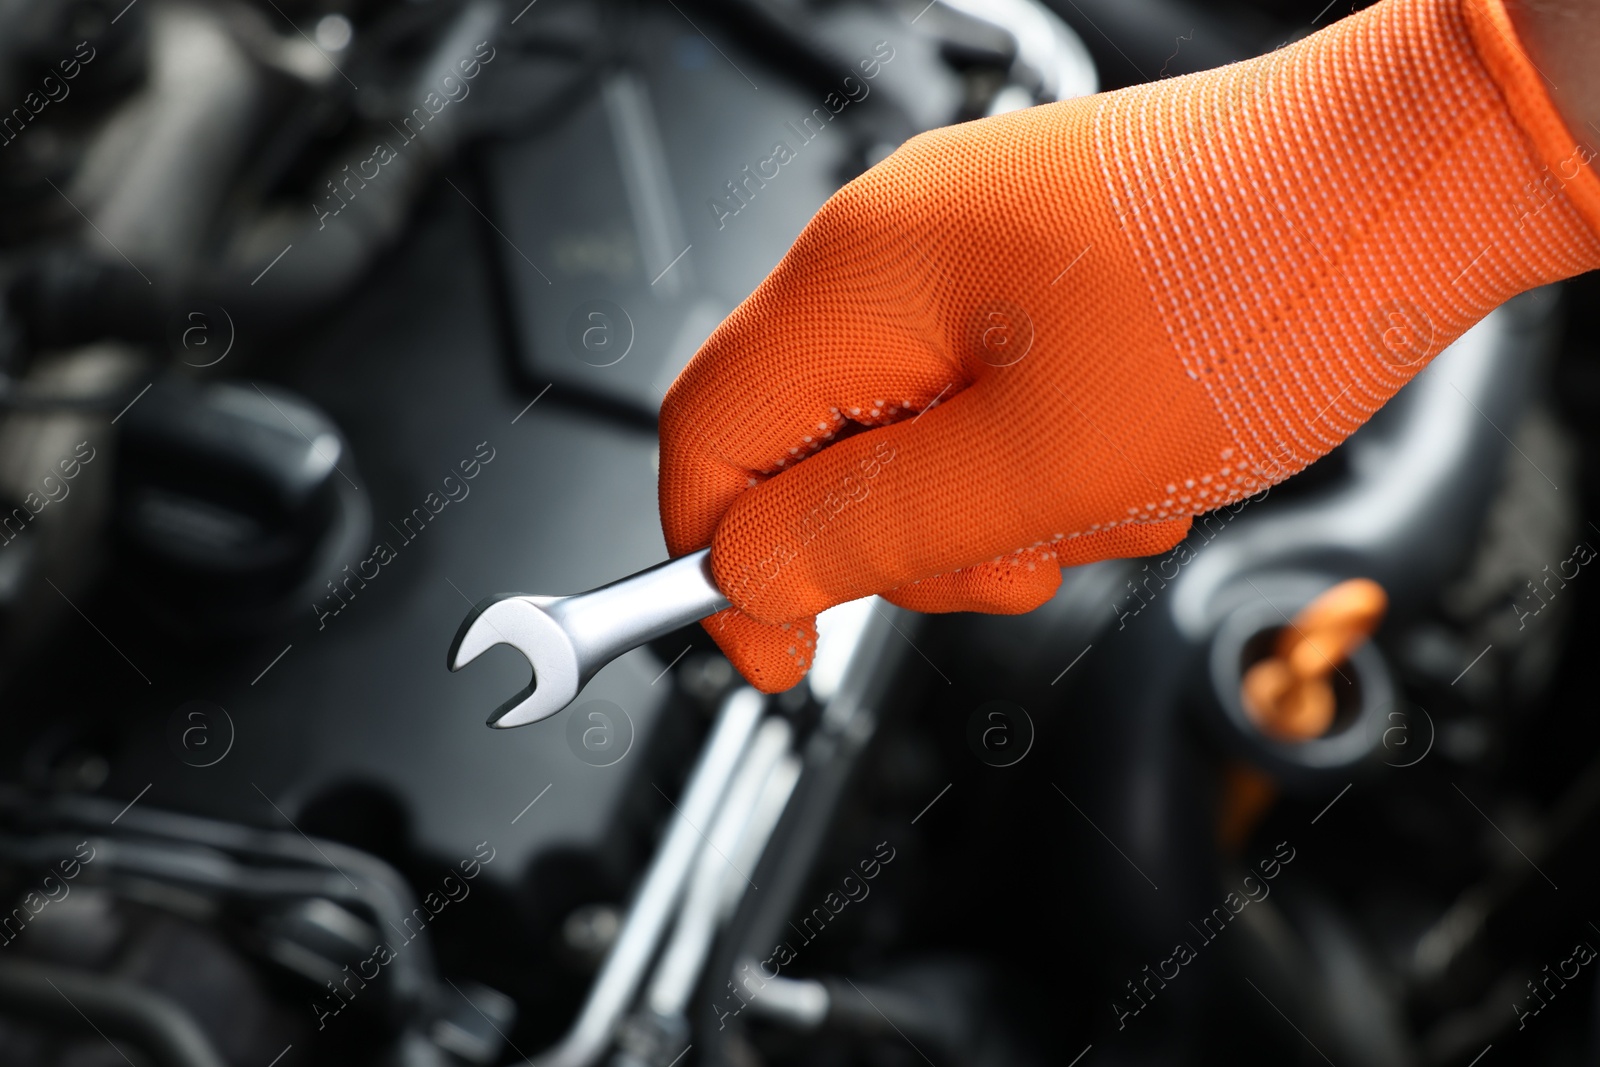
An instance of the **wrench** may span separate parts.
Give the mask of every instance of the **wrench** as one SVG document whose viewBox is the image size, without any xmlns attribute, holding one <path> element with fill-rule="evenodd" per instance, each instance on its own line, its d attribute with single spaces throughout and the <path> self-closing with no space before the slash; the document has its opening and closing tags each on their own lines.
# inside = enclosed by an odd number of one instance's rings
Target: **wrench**
<svg viewBox="0 0 1600 1067">
<path fill-rule="evenodd" d="M 497 708 L 487 721 L 492 728 L 510 728 L 536 722 L 565 709 L 600 669 L 615 658 L 651 640 L 730 606 L 711 575 L 708 548 L 658 565 L 593 590 L 569 596 L 502 594 L 481 600 L 464 619 L 449 649 L 447 664 L 452 672 L 460 669 L 497 644 L 508 644 L 523 653 L 534 671 L 530 685 Z"/>
</svg>

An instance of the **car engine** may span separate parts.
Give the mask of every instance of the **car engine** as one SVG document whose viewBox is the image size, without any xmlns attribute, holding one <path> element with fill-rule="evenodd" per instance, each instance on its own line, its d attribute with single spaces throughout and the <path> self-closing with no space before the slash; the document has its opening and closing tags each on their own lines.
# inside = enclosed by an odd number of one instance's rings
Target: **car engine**
<svg viewBox="0 0 1600 1067">
<path fill-rule="evenodd" d="M 1349 11 L 1287 0 L 0 0 L 0 1063 L 17 1067 L 460 1067 L 1229 1064 L 1244 1061 L 1384 1067 L 1600 1062 L 1591 849 L 1600 826 L 1600 737 L 1584 715 L 1600 431 L 1600 287 L 1589 277 L 1517 297 L 1444 350 L 1398 305 L 1393 326 L 1430 366 L 1344 445 L 1292 480 L 1205 516 L 1170 554 L 1070 568 L 1054 600 L 1026 616 L 918 616 L 872 598 L 829 610 L 809 682 L 770 699 L 746 686 L 697 625 L 670 633 L 603 668 L 567 711 L 519 730 L 487 730 L 481 718 L 527 682 L 527 665 L 503 647 L 457 675 L 444 662 L 462 615 L 501 589 L 579 592 L 666 558 L 656 510 L 656 414 L 671 380 L 835 190 L 921 130 L 1258 56 Z M 1337 674 L 1332 728 L 1299 741 L 1266 733 L 1241 705 L 1243 677 L 1298 611 L 1349 578 L 1381 584 L 1389 615 Z"/>
</svg>

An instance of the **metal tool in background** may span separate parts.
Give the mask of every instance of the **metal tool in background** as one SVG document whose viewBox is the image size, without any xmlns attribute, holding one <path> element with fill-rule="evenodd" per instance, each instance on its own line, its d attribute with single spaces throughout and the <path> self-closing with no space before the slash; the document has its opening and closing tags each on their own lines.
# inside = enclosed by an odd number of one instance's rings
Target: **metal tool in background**
<svg viewBox="0 0 1600 1067">
<path fill-rule="evenodd" d="M 725 697 L 654 857 L 622 920 L 621 929 L 572 1025 L 557 1043 L 533 1059 L 541 1067 L 594 1067 L 618 1043 L 626 1050 L 611 1061 L 613 1067 L 674 1063 L 682 1042 L 692 1042 L 690 1000 L 708 966 L 717 966 L 713 949 L 747 891 L 757 890 L 753 876 L 808 772 L 844 770 L 852 761 L 839 757 L 835 742 L 848 737 L 855 752 L 872 736 L 878 692 L 896 659 L 884 651 L 885 643 L 900 636 L 893 618 L 902 611 L 869 597 L 824 610 L 818 617 L 818 644 L 808 689 L 824 711 L 809 740 L 767 697 L 744 685 Z"/>
<path fill-rule="evenodd" d="M 565 709 L 600 669 L 624 653 L 729 606 L 710 573 L 709 548 L 650 568 L 604 586 L 571 596 L 499 595 L 481 600 L 464 620 L 449 650 L 448 669 L 457 671 L 497 644 L 508 644 L 524 654 L 534 671 L 530 685 L 497 708 L 487 721 L 492 728 L 511 728 L 539 721 Z"/>
</svg>

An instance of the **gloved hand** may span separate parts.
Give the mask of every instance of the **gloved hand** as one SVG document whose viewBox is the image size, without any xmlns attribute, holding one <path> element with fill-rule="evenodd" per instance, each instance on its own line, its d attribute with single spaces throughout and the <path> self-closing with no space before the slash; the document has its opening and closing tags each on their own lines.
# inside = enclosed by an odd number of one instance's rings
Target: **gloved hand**
<svg viewBox="0 0 1600 1067">
<path fill-rule="evenodd" d="M 916 611 L 1026 612 L 1053 594 L 1062 565 L 1163 551 L 1184 537 L 1192 517 L 1276 483 L 1335 447 L 1457 335 L 1511 295 L 1600 265 L 1600 192 L 1587 149 L 1565 128 L 1498 0 L 1386 0 L 1315 35 L 1248 63 L 920 134 L 829 200 L 771 275 L 713 334 L 666 395 L 662 410 L 660 502 L 667 543 L 674 556 L 711 544 L 714 575 L 735 607 L 706 620 L 709 631 L 748 680 L 769 693 L 794 685 L 811 663 L 818 610 L 874 592 Z"/>
</svg>

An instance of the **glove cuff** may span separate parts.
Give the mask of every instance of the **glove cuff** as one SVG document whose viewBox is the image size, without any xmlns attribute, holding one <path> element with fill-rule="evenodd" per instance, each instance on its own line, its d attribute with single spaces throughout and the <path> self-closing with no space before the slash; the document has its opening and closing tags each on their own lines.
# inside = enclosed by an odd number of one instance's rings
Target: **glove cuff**
<svg viewBox="0 0 1600 1067">
<path fill-rule="evenodd" d="M 1461 0 L 1462 9 L 1475 50 L 1507 102 L 1509 111 L 1550 173 L 1542 181 L 1548 186 L 1552 176 L 1592 232 L 1600 235 L 1600 178 L 1589 164 L 1597 153 L 1592 141 L 1573 137 L 1549 93 L 1550 82 L 1529 57 L 1518 36 L 1503 0 Z"/>
</svg>

